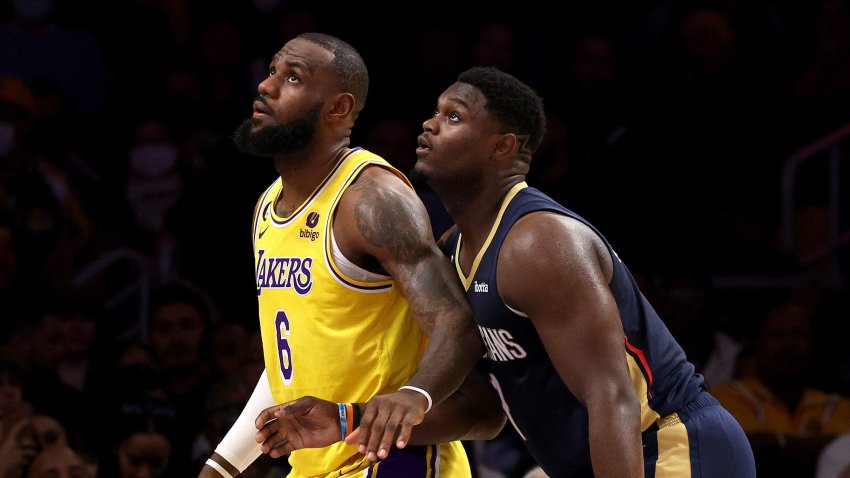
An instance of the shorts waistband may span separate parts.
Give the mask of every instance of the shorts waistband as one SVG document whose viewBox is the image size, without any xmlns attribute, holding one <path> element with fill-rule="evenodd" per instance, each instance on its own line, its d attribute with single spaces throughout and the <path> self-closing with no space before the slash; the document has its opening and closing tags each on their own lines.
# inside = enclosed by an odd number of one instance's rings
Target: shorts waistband
<svg viewBox="0 0 850 478">
<path fill-rule="evenodd" d="M 688 417 L 694 411 L 707 407 L 720 405 L 719 401 L 706 391 L 702 391 L 699 395 L 680 409 L 656 420 L 656 421 L 642 433 L 646 433 L 669 427 L 680 423 Z"/>
<path fill-rule="evenodd" d="M 681 408 L 678 412 L 680 414 L 685 413 L 689 413 L 702 408 L 712 406 L 718 406 L 720 405 L 719 401 L 708 392 L 703 390 L 696 398 Z"/>
</svg>

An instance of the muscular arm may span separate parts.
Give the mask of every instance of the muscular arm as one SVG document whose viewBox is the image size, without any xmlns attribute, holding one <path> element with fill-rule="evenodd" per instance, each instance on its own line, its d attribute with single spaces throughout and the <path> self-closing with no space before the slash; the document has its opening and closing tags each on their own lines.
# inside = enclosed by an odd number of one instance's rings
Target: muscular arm
<svg viewBox="0 0 850 478">
<path fill-rule="evenodd" d="M 489 385 L 482 382 L 473 371 L 467 378 L 458 390 L 428 413 L 422 423 L 414 428 L 410 440 L 412 445 L 421 445 L 439 443 L 455 440 L 488 440 L 496 437 L 507 421 L 500 404 L 490 392 Z"/>
<path fill-rule="evenodd" d="M 437 405 L 459 387 L 484 349 L 469 307 L 450 263 L 434 242 L 427 212 L 415 192 L 393 173 L 383 168 L 372 167 L 365 170 L 342 198 L 334 222 L 334 233 L 341 251 L 352 261 L 371 270 L 384 271 L 391 275 L 410 304 L 411 310 L 429 339 L 418 369 L 406 384 L 426 390 Z M 413 425 L 421 423 L 427 403 L 425 397 L 413 391 L 406 390 L 393 394 L 381 396 L 369 401 L 364 411 L 362 425 L 360 442 L 368 452 L 378 452 L 377 457 L 383 457 L 397 438 L 401 447 L 406 443 Z"/>
<path fill-rule="evenodd" d="M 499 256 L 498 288 L 506 304 L 527 314 L 542 340 L 551 361 L 569 390 L 588 409 L 590 450 L 594 473 L 598 477 L 643 477 L 639 409 L 639 402 L 633 391 L 624 351 L 624 333 L 615 301 L 608 286 L 612 268 L 610 255 L 599 237 L 583 224 L 570 218 L 550 213 L 538 212 L 529 215 L 518 221 L 507 235 Z"/>
</svg>

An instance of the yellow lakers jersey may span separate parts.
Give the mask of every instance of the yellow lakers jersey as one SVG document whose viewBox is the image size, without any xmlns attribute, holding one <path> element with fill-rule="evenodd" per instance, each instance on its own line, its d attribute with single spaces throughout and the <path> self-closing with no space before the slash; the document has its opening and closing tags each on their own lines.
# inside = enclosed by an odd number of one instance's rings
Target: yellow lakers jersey
<svg viewBox="0 0 850 478">
<path fill-rule="evenodd" d="M 279 403 L 310 395 L 337 402 L 364 402 L 375 395 L 397 391 L 416 370 L 426 339 L 400 290 L 390 278 L 376 282 L 365 282 L 348 277 L 335 263 L 332 253 L 332 231 L 333 217 L 341 196 L 365 167 L 376 165 L 392 170 L 410 186 L 406 178 L 380 157 L 358 147 L 348 151 L 306 201 L 286 218 L 276 215 L 274 204 L 283 191 L 280 177 L 263 194 L 256 205 L 253 232 L 256 280 L 260 323 L 266 370 L 274 400 Z M 346 476 L 368 467 L 370 462 L 353 447 L 340 442 L 325 448 L 296 450 L 289 456 L 294 476 Z M 468 460 L 459 442 L 440 445 L 440 473 L 431 476 L 470 477 Z"/>
</svg>

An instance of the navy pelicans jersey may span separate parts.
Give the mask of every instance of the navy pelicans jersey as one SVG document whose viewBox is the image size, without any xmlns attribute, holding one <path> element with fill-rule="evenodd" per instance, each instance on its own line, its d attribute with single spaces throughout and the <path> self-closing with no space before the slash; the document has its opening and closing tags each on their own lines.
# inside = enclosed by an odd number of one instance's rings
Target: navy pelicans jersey
<svg viewBox="0 0 850 478">
<path fill-rule="evenodd" d="M 395 391 L 407 381 L 417 368 L 426 340 L 401 291 L 389 277 L 370 282 L 353 279 L 345 274 L 333 258 L 332 222 L 340 197 L 364 168 L 376 165 L 393 171 L 409 185 L 406 178 L 381 158 L 358 147 L 348 151 L 307 200 L 287 218 L 275 214 L 274 203 L 281 194 L 282 182 L 279 177 L 262 195 L 255 208 L 253 232 L 257 293 L 265 364 L 273 397 L 279 403 L 310 395 L 337 402 L 364 402 L 375 395 Z M 470 477 L 469 463 L 460 442 L 424 447 L 407 447 L 403 450 L 394 449 L 389 458 L 373 466 L 355 447 L 339 442 L 326 448 L 297 450 L 291 453 L 292 476 L 396 476 L 392 470 L 404 462 L 406 476 L 429 477 Z M 394 461 L 389 459 L 403 454 L 408 457 Z"/>
<path fill-rule="evenodd" d="M 554 368 L 535 329 L 529 320 L 507 307 L 500 298 L 496 278 L 497 260 L 503 240 L 514 223 L 527 213 L 543 210 L 556 212 L 580 220 L 598 233 L 587 221 L 522 181 L 508 193 L 487 240 L 475 259 L 468 278 L 455 262 L 462 238 L 456 228 L 447 239 L 443 250 L 451 256 L 465 289 L 488 352 L 483 365 L 489 380 L 502 402 L 510 421 L 523 439 L 530 453 L 550 476 L 592 476 L 589 447 L 587 410 L 569 391 Z M 641 429 L 646 430 L 694 399 L 704 387 L 703 379 L 686 359 L 684 353 L 638 288 L 630 273 L 605 240 L 613 259 L 614 271 L 609 285 L 617 304 L 625 332 L 624 349 L 636 393 L 641 402 Z"/>
</svg>

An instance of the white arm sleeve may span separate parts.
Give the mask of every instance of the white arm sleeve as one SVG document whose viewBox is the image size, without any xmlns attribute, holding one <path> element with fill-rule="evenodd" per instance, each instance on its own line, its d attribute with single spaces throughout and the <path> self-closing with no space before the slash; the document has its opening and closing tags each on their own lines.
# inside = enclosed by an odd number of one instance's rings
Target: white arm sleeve
<svg viewBox="0 0 850 478">
<path fill-rule="evenodd" d="M 268 381 L 266 371 L 264 370 L 252 394 L 238 418 L 214 450 L 242 473 L 242 472 L 261 455 L 261 448 L 255 439 L 257 431 L 255 421 L 260 412 L 269 407 L 275 405 Z"/>
</svg>

